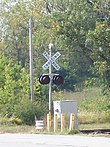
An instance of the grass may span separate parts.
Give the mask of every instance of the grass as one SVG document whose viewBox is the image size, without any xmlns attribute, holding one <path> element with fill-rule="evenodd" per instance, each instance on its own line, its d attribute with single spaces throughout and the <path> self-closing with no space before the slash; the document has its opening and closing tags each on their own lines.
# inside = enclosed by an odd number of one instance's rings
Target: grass
<svg viewBox="0 0 110 147">
<path fill-rule="evenodd" d="M 79 126 L 79 130 L 87 130 L 100 129 L 110 129 L 110 123 L 95 123 L 91 124 L 80 124 Z"/>
<path fill-rule="evenodd" d="M 30 133 L 28 134 L 32 133 L 30 134 L 36 133 L 35 126 L 19 125 L 9 125 L 11 126 L 7 125 L 1 125 L 0 128 L 0 134 L 5 133 Z"/>
<path fill-rule="evenodd" d="M 63 95 L 64 99 L 75 100 L 79 101 L 78 102 L 79 104 L 82 100 L 89 99 L 99 98 L 103 96 L 101 92 L 101 89 L 96 87 L 94 88 L 87 88 L 80 92 L 64 92 Z"/>
<path fill-rule="evenodd" d="M 89 124 L 93 123 L 91 124 L 96 123 L 96 124 L 99 123 L 106 123 L 106 122 L 110 123 L 110 114 L 105 111 L 101 112 L 92 112 L 82 111 L 78 113 L 78 120 L 80 124 Z"/>
</svg>

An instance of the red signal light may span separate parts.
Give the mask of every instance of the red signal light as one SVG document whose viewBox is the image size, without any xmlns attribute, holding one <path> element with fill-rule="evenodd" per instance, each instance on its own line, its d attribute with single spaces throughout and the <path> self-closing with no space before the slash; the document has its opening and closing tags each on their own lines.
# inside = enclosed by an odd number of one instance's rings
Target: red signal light
<svg viewBox="0 0 110 147">
<path fill-rule="evenodd" d="M 54 75 L 53 78 L 53 83 L 57 85 L 59 85 L 63 83 L 63 77 L 61 75 L 57 74 L 58 75 Z"/>
<path fill-rule="evenodd" d="M 43 74 L 45 75 L 41 75 L 39 78 L 39 82 L 42 84 L 49 84 L 50 80 L 50 79 L 49 75 Z"/>
</svg>

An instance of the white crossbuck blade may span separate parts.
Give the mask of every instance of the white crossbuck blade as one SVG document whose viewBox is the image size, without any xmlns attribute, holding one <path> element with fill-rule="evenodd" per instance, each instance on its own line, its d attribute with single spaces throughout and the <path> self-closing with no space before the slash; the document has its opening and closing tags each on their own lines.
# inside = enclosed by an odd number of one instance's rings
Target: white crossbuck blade
<svg viewBox="0 0 110 147">
<path fill-rule="evenodd" d="M 50 65 L 50 64 L 57 70 L 61 69 L 60 68 L 60 67 L 55 61 L 61 54 L 58 52 L 56 52 L 51 58 L 48 52 L 44 51 L 43 55 L 48 61 L 42 66 L 45 71 Z"/>
</svg>

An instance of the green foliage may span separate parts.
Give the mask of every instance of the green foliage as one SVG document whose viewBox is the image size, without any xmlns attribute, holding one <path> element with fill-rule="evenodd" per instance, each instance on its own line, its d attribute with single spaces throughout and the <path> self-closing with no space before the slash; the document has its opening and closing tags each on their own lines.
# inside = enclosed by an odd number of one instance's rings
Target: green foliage
<svg viewBox="0 0 110 147">
<path fill-rule="evenodd" d="M 100 83 L 98 77 L 94 77 L 92 78 L 87 78 L 89 79 L 85 80 L 83 85 L 85 86 L 83 87 L 89 87 L 87 88 L 94 87 L 99 87 Z"/>
<path fill-rule="evenodd" d="M 61 91 L 57 92 L 59 91 L 56 92 L 55 90 L 53 93 L 53 101 L 60 101 L 64 99 L 63 92 Z"/>
<path fill-rule="evenodd" d="M 78 120 L 79 124 L 86 124 L 101 123 L 107 123 L 108 122 L 109 124 L 110 120 L 110 110 L 109 112 L 107 111 L 99 112 L 95 112 L 81 111 L 83 112 L 79 112 L 78 115 Z"/>
<path fill-rule="evenodd" d="M 70 135 L 75 134 L 79 134 L 81 132 L 78 130 L 71 130 L 71 132 L 70 130 L 68 134 L 72 134 Z"/>
<path fill-rule="evenodd" d="M 53 19 L 59 26 L 59 30 L 58 35 L 62 44 L 62 55 L 63 53 L 65 54 L 63 58 L 60 60 L 61 64 L 63 70 L 60 71 L 64 77 L 65 78 L 64 83 L 61 87 L 63 89 L 75 91 L 75 86 L 80 85 L 86 78 L 91 77 L 92 73 L 90 73 L 89 69 L 92 64 L 92 61 L 89 55 L 91 51 L 86 47 L 86 34 L 87 36 L 89 30 L 94 30 L 95 26 L 95 18 L 94 13 L 92 9 L 88 4 L 86 1 L 74 1 L 69 2 L 66 0 L 64 1 L 57 1 L 55 2 L 57 3 L 55 8 L 59 10 L 54 11 L 53 14 Z M 58 9 L 62 8 L 61 10 Z M 61 4 L 60 2 L 61 2 L 63 3 Z M 59 6 L 60 4 L 60 7 L 57 6 Z"/>
<path fill-rule="evenodd" d="M 99 0 L 101 1 L 95 1 L 91 4 L 84 0 L 71 1 L 67 0 L 51 0 L 43 1 L 39 0 L 35 1 L 18 1 L 14 2 L 2 0 L 0 3 L 1 13 L 1 22 L 0 26 L 2 31 L 1 30 L 0 55 L 0 114 L 7 116 L 12 116 L 15 110 L 15 106 L 25 99 L 28 106 L 27 98 L 29 100 L 29 76 L 28 72 L 29 64 L 29 41 L 28 26 L 29 18 L 33 19 L 32 37 L 33 41 L 34 57 L 34 73 L 35 77 L 34 79 L 35 101 L 42 102 L 46 105 L 48 100 L 48 86 L 42 86 L 35 80 L 38 75 L 44 73 L 42 66 L 45 62 L 43 58 L 42 54 L 44 50 L 48 50 L 48 44 L 52 42 L 55 46 L 54 50 L 52 51 L 53 55 L 59 49 L 62 55 L 58 60 L 62 70 L 58 71 L 64 78 L 64 82 L 62 85 L 58 86 L 53 85 L 52 90 L 62 90 L 75 91 L 77 87 L 83 83 L 87 86 L 101 85 L 103 88 L 103 93 L 110 96 L 110 38 L 110 25 L 109 15 L 110 5 L 109 1 Z M 100 104 L 102 100 L 98 101 L 97 108 Z M 92 106 L 89 105 L 87 101 L 88 105 L 92 110 Z M 30 110 L 34 115 L 34 110 Z M 52 73 L 55 73 L 54 69 Z M 96 78 L 98 81 L 97 83 Z M 89 103 L 93 104 L 92 102 Z"/>
<path fill-rule="evenodd" d="M 21 62 L 24 67 L 26 65 L 27 57 L 28 57 L 27 52 L 27 45 L 28 47 L 27 36 L 28 38 L 26 23 L 27 23 L 29 18 L 32 17 L 34 18 L 33 35 L 33 45 L 35 49 L 35 53 L 37 58 L 42 58 L 41 55 L 44 49 L 46 50 L 47 45 L 52 41 L 59 47 L 65 49 L 63 50 L 67 53 L 66 62 L 69 62 L 68 66 L 70 66 L 69 73 L 73 73 L 74 68 L 76 69 L 77 79 L 78 77 L 77 81 L 80 81 L 80 77 L 85 77 L 85 71 L 87 75 L 87 71 L 89 66 L 87 57 L 88 51 L 84 46 L 86 39 L 86 35 L 88 32 L 88 30 L 93 30 L 95 26 L 95 18 L 93 10 L 87 3 L 85 0 L 73 2 L 68 2 L 68 0 L 60 1 L 56 0 L 58 1 L 51 1 L 51 5 L 49 5 L 49 1 L 45 2 L 41 1 L 33 2 L 30 1 L 26 3 L 24 2 L 18 2 L 13 4 L 8 2 L 10 4 L 8 10 L 8 12 L 4 8 L 8 6 L 6 5 L 4 0 L 1 5 L 2 11 L 2 16 L 4 20 L 4 25 L 2 26 L 7 33 L 8 35 L 8 39 L 6 35 L 3 43 L 8 43 L 8 49 L 6 49 L 6 53 L 10 50 L 13 51 L 11 55 L 15 60 L 16 57 L 19 64 Z M 74 84 L 67 84 L 66 82 L 65 86 L 69 89 L 74 90 L 73 85 L 76 85 Z M 37 65 L 39 65 L 38 69 L 42 70 L 40 68 L 42 60 L 43 59 L 39 59 L 39 62 L 37 59 Z M 64 64 L 62 62 L 62 66 L 64 70 L 63 72 L 68 72 Z M 64 78 L 68 79 L 66 80 L 74 79 L 74 77 L 69 76 Z M 9 23 L 5 25 L 5 20 Z M 17 55 L 14 58 L 12 55 L 15 54 Z M 75 53 L 70 55 L 70 52 L 74 52 Z M 13 39 L 9 37 L 13 35 Z M 6 15 L 9 14 L 9 11 L 11 15 Z M 85 65 L 85 68 L 82 67 Z M 51 16 L 50 18 L 50 14 L 51 12 Z M 37 31 L 36 33 L 36 29 L 37 27 Z M 65 60 L 65 56 L 64 59 L 62 60 Z M 16 10 L 19 9 L 19 11 Z M 83 59 L 83 64 L 82 62 Z M 69 87 L 66 86 L 68 85 Z"/>
<path fill-rule="evenodd" d="M 28 125 L 36 124 L 35 123 L 35 115 L 37 119 L 40 119 L 45 115 L 47 107 L 42 103 L 41 102 L 37 102 L 33 101 L 32 103 L 29 99 L 23 99 L 19 104 L 15 105 L 14 110 L 14 115 L 22 120 L 22 122 Z"/>
<path fill-rule="evenodd" d="M 93 98 L 89 99 L 86 99 L 81 102 L 78 109 L 79 109 L 78 117 L 79 119 L 79 123 L 97 123 L 95 122 L 99 123 L 99 122 L 101 123 L 110 122 L 110 111 L 109 104 L 109 100 L 108 98 L 101 95 L 99 97 L 97 96 Z"/>
<path fill-rule="evenodd" d="M 46 103 L 44 102 L 48 102 L 48 85 L 46 86 L 40 84 L 38 80 L 37 79 L 34 85 L 34 90 L 35 100 L 40 101 Z"/>
<path fill-rule="evenodd" d="M 23 123 L 30 124 L 34 123 L 35 116 L 38 118 L 44 116 L 44 112 L 46 112 L 47 104 L 47 100 L 43 98 L 43 100 L 42 97 L 44 94 L 39 83 L 37 86 L 37 90 L 34 91 L 37 92 L 36 97 L 37 95 L 36 101 L 32 102 L 29 99 L 29 76 L 26 71 L 25 68 L 23 68 L 19 65 L 14 64 L 12 60 L 9 59 L 9 58 L 2 55 L 1 56 L 0 60 L 1 64 L 0 69 L 2 72 L 1 76 L 0 74 L 1 81 L 3 81 L 3 82 L 0 86 L 0 114 L 3 118 L 5 116 L 9 117 L 13 117 L 16 118 L 16 117 L 21 119 Z M 44 105 L 43 103 L 44 101 L 45 103 Z M 21 122 L 17 122 L 15 123 L 19 123 Z M 42 90 L 42 94 L 41 92 Z M 42 104 L 41 102 L 42 101 Z"/>
<path fill-rule="evenodd" d="M 94 28 L 94 18 L 92 10 L 85 1 L 68 2 L 68 0 L 61 1 L 55 0 L 57 1 L 48 1 L 46 2 L 38 0 L 37 2 L 29 1 L 25 3 L 24 1 L 20 2 L 14 3 L 8 1 L 8 5 L 7 5 L 4 0 L 1 4 L 2 15 L 3 23 L 2 28 L 7 35 L 2 34 L 3 38 L 2 45 L 2 49 L 6 48 L 4 51 L 6 55 L 7 55 L 14 59 L 15 62 L 22 65 L 22 67 L 28 67 L 28 29 L 27 23 L 28 23 L 30 17 L 32 17 L 34 22 L 33 27 L 33 37 L 34 59 L 34 69 L 37 64 L 37 70 L 34 70 L 36 77 L 43 72 L 42 67 L 44 63 L 42 55 L 42 51 L 47 50 L 48 43 L 53 42 L 56 48 L 63 49 L 62 55 L 60 60 L 60 64 L 63 70 L 59 72 L 64 75 L 65 80 L 64 85 L 58 87 L 61 89 L 74 90 L 74 85 L 82 82 L 81 78 L 85 79 L 86 78 L 85 74 L 89 74 L 87 70 L 89 66 L 87 57 L 85 55 L 86 51 L 82 50 L 82 46 L 85 42 L 88 29 Z M 6 11 L 7 6 L 8 7 L 8 11 Z M 51 5 L 48 4 L 51 3 Z M 11 52 L 11 54 L 8 53 Z M 85 66 L 85 68 L 82 67 Z M 55 52 L 57 51 L 52 51 Z"/>
<path fill-rule="evenodd" d="M 4 85 L 0 85 L 0 100 L 1 114 L 11 116 L 13 113 L 14 109 L 14 105 L 20 102 L 21 99 L 25 97 L 25 98 L 28 97 L 29 99 L 29 76 L 26 72 L 24 68 L 23 70 L 19 65 L 14 64 L 10 59 L 3 56 L 2 59 L 3 57 L 6 61 L 3 63 L 1 64 L 4 64 L 4 69 L 2 69 L 3 74 L 1 75 L 1 79 L 5 80 L 3 81 Z M 4 63 L 7 62 L 6 64 Z"/>
<path fill-rule="evenodd" d="M 63 85 L 57 88 L 63 90 L 63 89 L 70 90 L 74 91 L 74 86 L 78 86 L 85 80 L 92 77 L 93 78 L 97 75 L 102 83 L 104 83 L 103 85 L 108 90 L 104 92 L 109 94 L 109 76 L 110 64 L 109 53 L 110 43 L 109 36 L 110 32 L 109 23 L 109 8 L 110 6 L 108 1 L 100 0 L 99 2 L 95 1 L 91 4 L 84 0 L 70 1 L 66 0 L 46 1 L 36 0 L 38 1 L 28 1 L 26 2 L 22 1 L 18 1 L 15 3 L 3 0 L 1 3 L 1 16 L 2 20 L 1 25 L 2 30 L 1 33 L 2 39 L 1 44 L 1 48 L 4 53 L 9 56 L 13 59 L 15 63 L 19 64 L 27 69 L 29 61 L 28 56 L 29 51 L 28 50 L 28 23 L 30 16 L 33 20 L 33 37 L 34 59 L 34 69 L 36 77 L 40 74 L 44 72 L 42 66 L 44 63 L 42 54 L 44 50 L 47 50 L 49 42 L 53 42 L 56 48 L 53 53 L 57 50 L 61 50 L 62 54 L 61 58 L 59 60 L 60 65 L 63 69 L 59 71 L 65 78 Z M 96 68 L 96 62 L 106 62 L 106 66 L 103 72 L 103 77 L 99 72 Z M 89 69 L 91 66 L 93 69 L 91 72 Z M 3 80 L 2 82 L 0 78 L 0 83 L 3 84 Z"/>
<path fill-rule="evenodd" d="M 0 125 L 12 125 L 13 123 L 13 119 L 12 118 L 10 119 L 6 117 L 2 118 L 4 117 L 0 117 Z"/>
<path fill-rule="evenodd" d="M 77 71 L 73 70 L 75 69 L 71 70 L 69 69 L 69 65 L 68 67 L 65 66 L 60 72 L 62 76 L 64 79 L 63 85 L 62 83 L 60 86 L 60 87 L 62 90 L 66 89 L 68 91 L 75 91 L 75 87 L 80 80 L 79 76 L 77 76 Z"/>
<path fill-rule="evenodd" d="M 108 95 L 109 98 L 110 94 L 110 55 L 109 57 L 110 51 L 110 32 L 110 25 L 109 27 L 110 22 L 109 18 L 110 6 L 109 1 L 105 1 L 101 0 L 98 2 L 96 1 L 93 5 L 93 10 L 95 13 L 97 17 L 96 22 L 96 26 L 94 30 L 88 32 L 87 37 L 87 41 L 86 39 L 87 44 L 91 45 L 91 53 L 90 55 L 94 62 L 93 66 L 92 67 L 92 72 L 94 72 L 99 78 L 100 84 L 103 88 L 103 92 Z"/>
<path fill-rule="evenodd" d="M 11 118 L 7 117 L 0 117 L 0 125 L 4 125 L 7 126 L 5 125 L 9 126 L 16 125 L 14 124 L 21 125 L 22 124 L 22 120 L 20 118 L 10 117 Z"/>
<path fill-rule="evenodd" d="M 83 124 L 85 123 L 89 124 L 87 123 L 99 123 L 110 122 L 110 114 L 109 101 L 108 97 L 106 97 L 101 94 L 101 90 L 99 91 L 94 89 L 93 92 L 89 89 L 90 96 L 86 98 L 81 100 L 80 104 L 79 102 L 78 111 L 78 117 L 79 123 Z"/>
<path fill-rule="evenodd" d="M 108 109 L 108 107 L 107 107 L 109 103 L 109 99 L 106 97 L 101 97 L 99 98 L 95 97 L 91 99 L 86 99 L 81 102 L 79 106 L 79 111 L 89 111 L 87 112 L 96 111 L 97 112 L 98 111 L 102 112 L 103 111 L 107 111 Z"/>
</svg>

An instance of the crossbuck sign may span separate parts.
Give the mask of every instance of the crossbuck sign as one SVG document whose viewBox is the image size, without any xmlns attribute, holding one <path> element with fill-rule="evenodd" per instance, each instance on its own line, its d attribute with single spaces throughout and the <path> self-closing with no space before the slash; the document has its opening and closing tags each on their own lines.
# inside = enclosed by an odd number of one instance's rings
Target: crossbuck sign
<svg viewBox="0 0 110 147">
<path fill-rule="evenodd" d="M 48 61 L 42 66 L 44 70 L 48 69 L 51 64 L 57 71 L 60 69 L 60 67 L 55 61 L 61 54 L 58 52 L 57 52 L 51 57 L 49 53 L 45 51 L 44 51 L 43 55 Z"/>
</svg>

